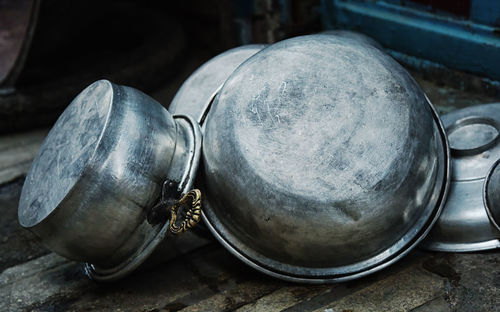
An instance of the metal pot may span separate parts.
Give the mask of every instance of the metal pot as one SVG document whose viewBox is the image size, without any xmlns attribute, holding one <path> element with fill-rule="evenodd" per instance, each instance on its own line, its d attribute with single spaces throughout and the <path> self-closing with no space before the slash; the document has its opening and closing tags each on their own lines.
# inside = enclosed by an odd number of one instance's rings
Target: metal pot
<svg viewBox="0 0 500 312">
<path fill-rule="evenodd" d="M 196 200 L 199 194 L 189 193 L 201 154 L 201 137 L 199 125 L 189 117 L 180 115 L 172 117 L 159 103 L 141 92 L 131 88 L 113 84 L 103 79 L 92 84 L 78 95 L 59 118 L 42 145 L 27 176 L 20 199 L 18 214 L 20 224 L 40 237 L 51 250 L 70 259 L 87 262 L 87 272 L 91 278 L 98 280 L 112 280 L 122 277 L 135 269 L 170 231 L 176 232 L 178 223 L 158 219 L 159 211 L 149 209 L 157 202 L 164 183 L 164 201 L 172 201 L 172 218 L 178 208 L 173 202 L 185 193 L 192 197 L 194 210 L 190 214 L 191 218 L 185 222 L 195 224 Z"/>
<path fill-rule="evenodd" d="M 425 249 L 450 252 L 467 252 L 500 248 L 500 231 L 496 229 L 494 219 L 498 220 L 498 215 L 493 212 L 490 219 L 486 209 L 489 205 L 493 211 L 498 203 L 496 199 L 499 193 L 497 171 L 495 162 L 500 159 L 500 146 L 499 142 L 500 124 L 500 103 L 494 103 L 465 108 L 443 115 L 442 120 L 447 132 L 451 150 L 452 160 L 452 179 L 448 198 L 440 218 L 422 245 Z"/>
<path fill-rule="evenodd" d="M 380 43 L 377 42 L 377 41 L 370 37 L 361 33 L 347 30 L 328 30 L 320 33 L 318 34 L 327 35 L 332 35 L 345 38 L 356 40 L 361 43 L 363 43 L 371 45 L 376 48 L 383 51 L 384 50 Z"/>
<path fill-rule="evenodd" d="M 232 73 L 215 99 L 207 116 L 203 149 L 205 196 L 203 217 L 210 230 L 227 249 L 249 265 L 267 274 L 287 280 L 312 283 L 334 282 L 357 278 L 379 270 L 398 260 L 421 241 L 438 217 L 447 194 L 449 174 L 449 152 L 445 135 L 438 117 L 427 97 L 410 75 L 395 61 L 377 48 L 337 36 L 313 35 L 293 38 L 271 45 L 249 58 Z"/>
<path fill-rule="evenodd" d="M 484 201 L 487 213 L 490 220 L 497 230 L 496 234 L 497 242 L 497 247 L 500 247 L 500 182 L 500 159 L 495 162 L 495 163 L 490 170 L 487 177 L 485 182 L 485 186 L 483 191 Z"/>
<path fill-rule="evenodd" d="M 206 112 L 209 108 L 211 102 L 226 80 L 235 69 L 248 58 L 262 49 L 267 45 L 256 44 L 254 45 L 247 45 L 231 49 L 211 59 L 205 63 L 194 72 L 188 78 L 177 92 L 169 107 L 170 112 L 176 114 L 183 114 L 192 116 L 197 122 L 202 123 Z"/>
</svg>

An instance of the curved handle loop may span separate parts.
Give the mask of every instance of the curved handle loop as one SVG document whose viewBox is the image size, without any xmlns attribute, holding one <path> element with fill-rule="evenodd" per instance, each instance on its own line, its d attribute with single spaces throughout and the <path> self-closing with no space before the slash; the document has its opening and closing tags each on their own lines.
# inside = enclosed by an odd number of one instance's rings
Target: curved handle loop
<svg viewBox="0 0 500 312">
<path fill-rule="evenodd" d="M 170 208 L 170 215 L 171 213 L 169 229 L 170 233 L 177 235 L 182 233 L 187 230 L 193 227 L 200 221 L 201 217 L 201 192 L 197 189 L 193 189 L 187 193 Z M 186 211 L 185 216 L 181 223 L 178 225 L 176 223 L 180 207 L 189 206 L 188 210 Z"/>
</svg>

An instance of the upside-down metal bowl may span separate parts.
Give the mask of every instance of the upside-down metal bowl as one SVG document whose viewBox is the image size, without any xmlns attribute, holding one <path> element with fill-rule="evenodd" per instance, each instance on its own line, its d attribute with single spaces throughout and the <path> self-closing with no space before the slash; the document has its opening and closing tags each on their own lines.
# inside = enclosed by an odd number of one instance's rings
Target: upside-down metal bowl
<svg viewBox="0 0 500 312">
<path fill-rule="evenodd" d="M 500 248 L 500 230 L 495 227 L 495 218 L 493 213 L 488 214 L 488 206 L 493 212 L 499 204 L 498 198 L 500 194 L 498 179 L 497 161 L 500 160 L 500 103 L 493 103 L 464 108 L 441 116 L 447 132 L 452 156 L 452 173 L 450 191 L 446 204 L 438 221 L 426 239 L 422 242 L 422 247 L 432 250 L 451 252 L 468 252 Z"/>
<path fill-rule="evenodd" d="M 172 114 L 182 114 L 191 116 L 197 121 L 202 123 L 205 113 L 208 109 L 211 102 L 226 80 L 233 71 L 242 63 L 251 56 L 265 47 L 262 43 L 237 47 L 224 52 L 209 60 L 192 73 L 177 92 L 168 109 Z"/>
<path fill-rule="evenodd" d="M 421 241 L 438 217 L 446 197 L 449 177 L 449 152 L 445 135 L 437 115 L 421 88 L 399 64 L 375 47 L 336 36 L 314 35 L 294 38 L 271 45 L 249 58 L 232 73 L 215 99 L 207 116 L 202 156 L 204 166 L 203 179 L 205 190 L 204 218 L 209 228 L 223 245 L 244 262 L 265 273 L 286 280 L 315 283 L 342 281 L 357 278 L 378 270 L 398 260 Z"/>
<path fill-rule="evenodd" d="M 347 30 L 335 29 L 337 30 L 328 30 L 318 33 L 321 35 L 330 35 L 356 40 L 361 43 L 363 43 L 371 45 L 374 47 L 383 51 L 383 47 L 377 41 L 370 37 L 361 33 Z"/>
<path fill-rule="evenodd" d="M 158 200 L 164 181 L 172 181 L 181 193 L 186 193 L 191 186 L 201 153 L 201 135 L 198 123 L 186 116 L 172 116 L 158 102 L 139 91 L 102 80 L 94 83 L 79 94 L 61 115 L 43 143 L 27 176 L 20 199 L 18 214 L 20 224 L 35 233 L 53 251 L 70 259 L 87 262 L 87 272 L 95 280 L 113 280 L 128 274 L 144 261 L 168 232 L 169 221 L 153 225 L 146 220 L 148 209 Z"/>
<path fill-rule="evenodd" d="M 225 82 L 232 72 L 242 63 L 251 56 L 263 49 L 267 46 L 263 44 L 251 44 L 242 46 L 228 50 L 212 58 L 201 66 L 189 76 L 177 92 L 168 109 L 172 114 L 181 114 L 190 115 L 201 124 L 203 124 L 205 116 L 210 107 L 210 104 Z M 381 45 L 373 39 L 363 34 L 345 30 L 329 30 L 319 33 L 323 35 L 332 35 L 347 38 L 371 45 L 379 49 L 383 49 Z"/>
</svg>

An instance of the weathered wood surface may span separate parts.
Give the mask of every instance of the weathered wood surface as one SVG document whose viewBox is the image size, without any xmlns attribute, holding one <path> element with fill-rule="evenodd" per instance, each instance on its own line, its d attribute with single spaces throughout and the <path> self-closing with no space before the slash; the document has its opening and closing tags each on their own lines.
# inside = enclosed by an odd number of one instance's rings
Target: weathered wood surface
<svg viewBox="0 0 500 312">
<path fill-rule="evenodd" d="M 182 254 L 173 259 L 161 261 L 166 255 L 157 255 L 155 264 L 142 269 L 126 279 L 113 284 L 98 284 L 88 280 L 83 274 L 81 265 L 51 254 L 5 270 L 0 276 L 0 291 L 5 296 L 0 303 L 0 311 L 83 311 L 102 310 L 127 311 L 353 311 L 496 311 L 500 300 L 500 253 L 462 254 L 458 255 L 438 254 L 416 251 L 397 264 L 372 276 L 356 281 L 333 285 L 297 285 L 276 280 L 256 272 L 241 263 L 215 243 L 210 243 L 200 247 L 197 241 L 193 250 Z M 183 244 L 191 244 L 198 239 L 185 237 Z"/>
<path fill-rule="evenodd" d="M 217 311 L 319 311 L 323 312 L 356 311 L 498 311 L 500 302 L 500 251 L 463 254 L 434 253 L 415 250 L 398 263 L 378 273 L 352 282 L 330 285 L 303 285 L 284 282 L 260 274 L 242 263 L 226 251 L 205 232 L 187 233 L 173 240 L 166 241 L 144 266 L 127 278 L 112 284 L 99 284 L 88 280 L 83 273 L 81 264 L 64 259 L 46 250 L 33 235 L 17 225 L 17 204 L 26 168 L 21 166 L 12 176 L 14 180 L 0 186 L 0 311 Z M 499 101 L 495 98 L 436 85 L 424 80 L 419 80 L 434 103 L 440 106 L 441 111 L 449 111 L 461 106 Z M 30 141 L 29 135 L 9 136 L 0 142 L 9 142 L 9 148 L 0 149 L 0 159 L 14 159 L 11 165 L 0 161 L 0 168 L 10 168 L 30 157 L 24 155 L 34 155 L 35 147 L 29 143 L 17 142 L 40 142 L 41 132 L 34 141 Z M 152 95 L 166 104 L 177 88 L 170 86 Z"/>
<path fill-rule="evenodd" d="M 25 174 L 29 169 L 32 161 L 35 156 L 38 149 L 43 140 L 48 133 L 48 129 L 41 129 L 43 130 L 38 130 L 8 135 L 4 135 L 0 136 L 0 185 L 11 181 Z"/>
</svg>

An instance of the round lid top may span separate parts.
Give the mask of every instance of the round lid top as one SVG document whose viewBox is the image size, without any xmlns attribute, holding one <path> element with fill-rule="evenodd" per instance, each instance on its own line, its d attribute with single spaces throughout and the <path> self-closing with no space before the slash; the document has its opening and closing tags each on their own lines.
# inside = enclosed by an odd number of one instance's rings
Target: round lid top
<svg viewBox="0 0 500 312">
<path fill-rule="evenodd" d="M 441 117 L 447 133 L 452 157 L 452 180 L 457 181 L 465 181 L 485 178 L 493 163 L 500 158 L 500 147 L 498 141 L 500 130 L 500 103 L 494 103 L 468 107 L 446 114 Z"/>
<path fill-rule="evenodd" d="M 216 98 L 207 118 L 203 152 L 207 190 L 205 215 L 208 221 L 222 239 L 244 257 L 288 275 L 317 276 L 351 274 L 380 264 L 409 246 L 420 236 L 436 212 L 443 185 L 446 181 L 446 161 L 444 146 L 430 106 L 424 94 L 408 73 L 390 57 L 374 47 L 336 36 L 315 35 L 294 38 L 277 43 L 252 56 L 233 72 Z"/>
<path fill-rule="evenodd" d="M 173 114 L 183 114 L 191 116 L 200 123 L 212 99 L 222 86 L 231 73 L 245 60 L 265 47 L 265 45 L 259 44 L 253 45 L 247 45 L 231 49 L 214 57 L 205 63 L 194 72 L 183 84 L 176 94 L 169 107 L 169 111 Z"/>
<path fill-rule="evenodd" d="M 104 129 L 111 105 L 113 92 L 112 87 L 109 81 L 101 80 L 92 84 L 77 96 L 58 119 L 41 146 L 34 160 L 25 182 L 21 195 L 18 212 L 20 224 L 25 227 L 31 227 L 37 224 L 49 215 L 59 204 L 70 191 L 80 178 L 84 168 L 91 159 L 98 144 L 101 134 Z"/>
</svg>

